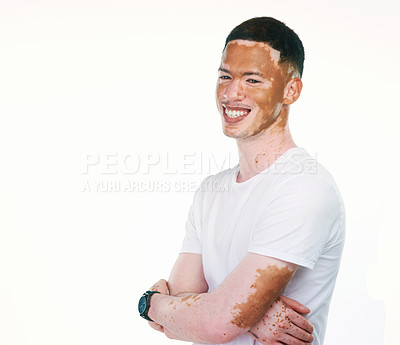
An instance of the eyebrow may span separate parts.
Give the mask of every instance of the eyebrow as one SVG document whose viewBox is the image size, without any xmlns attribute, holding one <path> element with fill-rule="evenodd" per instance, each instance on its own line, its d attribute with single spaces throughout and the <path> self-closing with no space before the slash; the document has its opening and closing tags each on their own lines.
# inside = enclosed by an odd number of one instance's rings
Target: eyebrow
<svg viewBox="0 0 400 345">
<path fill-rule="evenodd" d="M 262 73 L 258 72 L 247 72 L 243 73 L 244 76 L 257 75 L 263 77 L 264 77 Z M 219 68 L 218 71 L 220 71 L 231 74 L 230 71 L 224 68 Z"/>
</svg>

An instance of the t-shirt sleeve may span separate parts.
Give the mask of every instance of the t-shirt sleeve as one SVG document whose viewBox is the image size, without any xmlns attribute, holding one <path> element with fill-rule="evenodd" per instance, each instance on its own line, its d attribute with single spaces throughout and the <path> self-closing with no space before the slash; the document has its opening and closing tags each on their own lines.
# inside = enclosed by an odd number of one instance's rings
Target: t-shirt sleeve
<svg viewBox="0 0 400 345">
<path fill-rule="evenodd" d="M 185 234 L 180 252 L 181 253 L 193 253 L 200 254 L 202 253 L 201 234 L 201 220 L 203 205 L 204 193 L 207 189 L 207 182 L 212 176 L 208 176 L 202 183 L 199 188 L 196 192 L 194 196 L 192 204 L 189 211 L 188 218 L 185 225 Z"/>
<path fill-rule="evenodd" d="M 249 245 L 249 251 L 255 253 L 276 258 L 312 269 L 316 264 L 332 231 L 341 211 L 340 200 L 335 188 L 331 183 L 313 175 L 300 175 L 292 178 L 279 185 L 265 201 L 259 205 L 259 211 Z"/>
<path fill-rule="evenodd" d="M 198 226 L 196 226 L 196 222 L 194 209 L 196 208 L 194 203 L 196 199 L 194 199 L 193 203 L 189 211 L 188 218 L 185 225 L 185 234 L 180 252 L 181 253 L 193 253 L 200 254 L 202 253 L 200 240 L 198 233 Z"/>
</svg>

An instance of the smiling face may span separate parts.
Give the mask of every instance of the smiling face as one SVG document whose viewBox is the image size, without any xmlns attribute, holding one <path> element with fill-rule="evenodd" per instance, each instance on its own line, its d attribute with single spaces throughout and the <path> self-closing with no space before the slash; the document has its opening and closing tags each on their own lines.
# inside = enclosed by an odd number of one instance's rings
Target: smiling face
<svg viewBox="0 0 400 345">
<path fill-rule="evenodd" d="M 235 138 L 247 138 L 256 135 L 270 127 L 278 119 L 285 102 L 285 93 L 291 74 L 290 68 L 285 64 L 279 64 L 280 53 L 265 43 L 242 40 L 232 40 L 226 47 L 222 56 L 216 92 L 217 105 L 222 118 L 223 130 L 226 135 Z M 287 123 L 283 120 L 282 127 Z"/>
</svg>

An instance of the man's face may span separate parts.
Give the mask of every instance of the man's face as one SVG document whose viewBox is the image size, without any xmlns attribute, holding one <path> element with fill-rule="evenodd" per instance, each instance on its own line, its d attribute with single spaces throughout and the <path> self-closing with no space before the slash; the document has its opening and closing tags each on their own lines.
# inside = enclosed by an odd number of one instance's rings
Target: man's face
<svg viewBox="0 0 400 345">
<path fill-rule="evenodd" d="M 256 135 L 270 126 L 277 118 L 283 105 L 284 91 L 289 76 L 287 64 L 279 64 L 280 53 L 265 43 L 242 40 L 234 40 L 229 43 L 223 52 L 216 91 L 217 105 L 222 118 L 223 131 L 228 136 L 236 138 L 246 138 Z"/>
</svg>

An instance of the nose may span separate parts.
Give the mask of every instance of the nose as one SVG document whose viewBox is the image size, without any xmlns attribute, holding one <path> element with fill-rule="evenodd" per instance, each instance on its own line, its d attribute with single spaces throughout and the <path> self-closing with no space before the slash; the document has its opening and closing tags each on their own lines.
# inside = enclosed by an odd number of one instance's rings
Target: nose
<svg viewBox="0 0 400 345">
<path fill-rule="evenodd" d="M 229 84 L 225 91 L 225 95 L 226 100 L 230 101 L 239 100 L 243 100 L 244 98 L 244 94 L 243 85 L 242 85 L 240 80 L 234 79 L 229 83 Z"/>
</svg>

